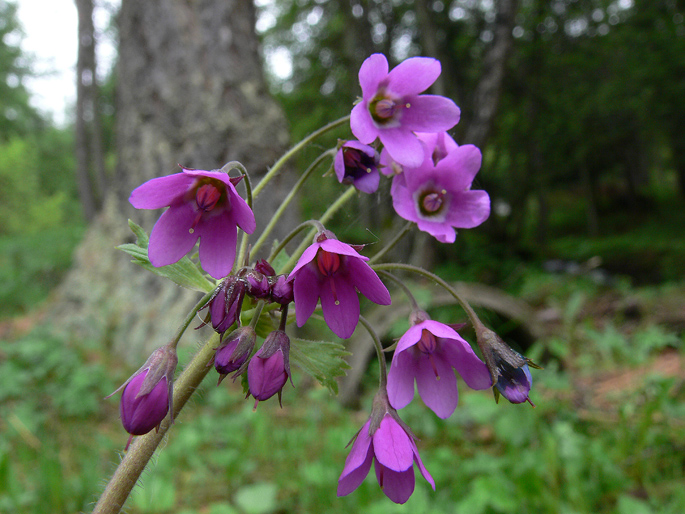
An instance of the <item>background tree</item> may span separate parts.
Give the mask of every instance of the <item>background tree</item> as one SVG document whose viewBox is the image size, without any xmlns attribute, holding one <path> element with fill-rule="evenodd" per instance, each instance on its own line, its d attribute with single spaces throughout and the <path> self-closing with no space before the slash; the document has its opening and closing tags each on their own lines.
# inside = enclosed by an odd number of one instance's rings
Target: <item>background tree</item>
<svg viewBox="0 0 685 514">
<path fill-rule="evenodd" d="M 195 168 L 214 169 L 231 160 L 239 160 L 257 177 L 280 153 L 287 141 L 284 119 L 280 110 L 267 94 L 254 31 L 254 8 L 250 2 L 204 0 L 192 3 L 161 1 L 140 2 L 124 0 L 119 17 L 119 59 L 117 67 L 117 163 L 115 176 L 105 198 L 104 209 L 90 228 L 77 253 L 75 266 L 61 287 L 51 318 L 74 336 L 108 342 L 119 352 L 127 352 L 134 358 L 144 351 L 167 341 L 196 297 L 132 265 L 128 257 L 112 247 L 132 239 L 125 220 L 132 217 L 149 231 L 158 213 L 135 211 L 128 202 L 130 191 L 148 179 L 178 171 L 177 164 Z M 264 195 L 263 203 L 255 207 L 259 225 L 277 200 L 277 195 Z"/>
</svg>

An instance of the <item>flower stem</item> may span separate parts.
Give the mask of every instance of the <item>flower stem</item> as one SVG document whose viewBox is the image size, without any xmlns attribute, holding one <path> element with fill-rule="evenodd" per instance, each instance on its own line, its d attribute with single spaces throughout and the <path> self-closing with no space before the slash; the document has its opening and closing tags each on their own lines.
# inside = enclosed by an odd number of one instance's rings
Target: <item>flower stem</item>
<svg viewBox="0 0 685 514">
<path fill-rule="evenodd" d="M 317 222 L 323 225 L 347 202 L 355 195 L 356 191 L 355 187 L 349 187 L 347 191 L 336 200 L 325 212 Z M 282 273 L 287 270 L 291 270 L 294 266 L 299 258 L 307 247 L 311 244 L 312 239 L 316 233 L 316 230 L 312 230 L 307 237 L 303 240 L 285 265 L 281 269 L 278 273 Z"/>
<path fill-rule="evenodd" d="M 358 319 L 370 334 L 374 344 L 379 362 L 379 388 L 381 391 L 385 391 L 387 384 L 387 368 L 384 351 L 383 350 L 382 344 L 371 324 L 361 315 Z"/>
<path fill-rule="evenodd" d="M 172 424 L 168 416 L 161 424 L 158 431 L 152 431 L 145 435 L 136 438 L 114 473 L 94 509 L 92 514 L 115 514 L 119 513 L 143 471 Z M 174 419 L 198 387 L 210 369 L 208 365 L 213 357 L 219 341 L 218 335 L 214 334 L 187 365 L 174 384 Z"/>
<path fill-rule="evenodd" d="M 302 187 L 306 181 L 323 160 L 329 156 L 334 155 L 335 149 L 330 149 L 321 154 L 307 169 L 298 180 L 276 211 L 263 231 L 259 238 L 253 246 L 251 251 L 254 255 L 259 250 L 280 219 L 283 213 L 292 200 Z"/>
<path fill-rule="evenodd" d="M 388 244 L 370 258 L 368 262 L 369 265 L 379 261 L 386 254 L 409 232 L 414 222 L 407 222 L 397 234 L 393 238 Z"/>
<path fill-rule="evenodd" d="M 403 291 L 409 300 L 413 311 L 419 311 L 420 309 L 417 302 L 415 298 L 407 286 L 403 282 L 393 275 L 387 271 L 379 270 L 379 273 L 388 278 L 397 284 Z"/>
<path fill-rule="evenodd" d="M 349 114 L 324 126 L 306 137 L 285 153 L 274 165 L 261 180 L 253 190 L 253 194 L 255 198 L 257 197 L 268 183 L 281 169 L 286 162 L 309 143 L 321 135 L 349 121 L 350 117 Z"/>
<path fill-rule="evenodd" d="M 378 264 L 371 267 L 376 271 L 395 270 L 403 270 L 419 274 L 434 281 L 448 291 L 457 301 L 465 311 L 472 325 L 475 329 L 483 325 L 479 318 L 471 307 L 448 283 L 438 276 L 422 268 L 408 264 L 396 263 L 389 263 L 385 264 Z"/>
<path fill-rule="evenodd" d="M 202 298 L 193 308 L 188 314 L 174 336 L 172 340 L 169 344 L 169 346 L 175 349 L 185 331 L 197 314 L 206 304 L 210 300 L 216 291 L 214 290 L 205 294 Z"/>
</svg>

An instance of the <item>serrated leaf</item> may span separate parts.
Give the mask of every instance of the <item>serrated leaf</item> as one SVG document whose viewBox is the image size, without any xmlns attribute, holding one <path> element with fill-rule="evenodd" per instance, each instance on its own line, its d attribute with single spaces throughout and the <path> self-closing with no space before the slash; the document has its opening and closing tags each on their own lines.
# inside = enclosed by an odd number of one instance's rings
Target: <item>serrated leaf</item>
<svg viewBox="0 0 685 514">
<path fill-rule="evenodd" d="M 216 286 L 216 284 L 208 280 L 193 262 L 186 255 L 176 263 L 170 265 L 159 267 L 154 267 L 150 262 L 148 256 L 148 248 L 149 238 L 146 231 L 129 219 L 129 226 L 137 238 L 137 242 L 120 245 L 117 248 L 132 256 L 133 262 L 158 275 L 169 279 L 179 285 L 188 289 L 204 292 L 212 291 Z"/>
<path fill-rule="evenodd" d="M 292 338 L 290 349 L 290 362 L 296 365 L 327 388 L 334 394 L 338 394 L 338 385 L 335 378 L 346 374 L 345 370 L 351 368 L 343 358 L 350 354 L 341 343 L 326 341 L 314 341 Z"/>
</svg>

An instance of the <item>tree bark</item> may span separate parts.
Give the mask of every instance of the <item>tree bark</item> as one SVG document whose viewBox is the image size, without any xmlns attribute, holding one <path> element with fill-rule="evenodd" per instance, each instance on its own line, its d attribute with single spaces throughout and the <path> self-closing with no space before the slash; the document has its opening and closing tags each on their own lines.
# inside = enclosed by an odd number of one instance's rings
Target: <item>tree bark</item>
<svg viewBox="0 0 685 514">
<path fill-rule="evenodd" d="M 474 108 L 473 117 L 469 122 L 463 142 L 476 145 L 483 150 L 486 144 L 498 107 L 503 79 L 505 75 L 507 60 L 513 45 L 513 37 L 512 33 L 519 4 L 518 0 L 498 0 L 497 5 L 497 13 L 494 25 L 494 37 L 492 45 L 484 56 L 483 73 L 475 89 L 472 104 Z"/>
<path fill-rule="evenodd" d="M 93 0 L 76 0 L 79 21 L 78 26 L 77 90 L 75 135 L 78 189 L 85 219 L 91 222 L 100 207 L 105 189 L 105 169 L 102 145 L 102 134 L 98 101 L 99 97 L 95 48 L 96 42 L 93 20 Z"/>
<path fill-rule="evenodd" d="M 76 254 L 74 267 L 60 288 L 51 315 L 56 325 L 73 338 L 90 339 L 106 343 L 116 352 L 136 361 L 145 353 L 169 340 L 186 313 L 199 298 L 196 292 L 187 291 L 132 264 L 127 256 L 113 247 L 133 240 L 126 221 L 129 217 L 150 231 L 160 211 L 135 211 L 127 201 L 131 191 L 146 180 L 180 171 L 177 164 L 192 168 L 215 169 L 232 160 L 243 162 L 254 181 L 281 154 L 289 139 L 282 111 L 267 94 L 254 28 L 255 14 L 252 2 L 207 0 L 188 2 L 177 0 L 123 0 L 119 17 L 120 42 L 117 75 L 117 162 L 116 177 L 106 195 L 104 209 L 90 228 Z M 274 185 L 278 188 L 263 195 L 254 207 L 259 230 L 277 206 L 285 180 L 282 176 Z"/>
</svg>

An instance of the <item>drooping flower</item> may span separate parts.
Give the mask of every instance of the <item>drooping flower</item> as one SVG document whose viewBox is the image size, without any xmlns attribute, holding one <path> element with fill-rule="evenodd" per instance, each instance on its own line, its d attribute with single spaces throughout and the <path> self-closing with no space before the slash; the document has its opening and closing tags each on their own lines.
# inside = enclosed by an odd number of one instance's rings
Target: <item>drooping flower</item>
<svg viewBox="0 0 685 514">
<path fill-rule="evenodd" d="M 128 200 L 137 209 L 157 209 L 169 206 L 168 210 L 164 212 L 155 225 L 150 236 L 148 255 L 152 265 L 158 267 L 175 263 L 191 250 L 200 238 L 199 256 L 203 269 L 214 278 L 222 278 L 231 271 L 235 258 L 238 226 L 247 233 L 252 233 L 256 226 L 254 214 L 245 201 L 237 192 L 235 186 L 241 178 L 232 178 L 222 171 L 207 171 L 182 168 L 182 172 L 149 180 L 134 190 Z"/>
<path fill-rule="evenodd" d="M 528 395 L 532 386 L 532 377 L 529 367 L 540 368 L 537 364 L 515 351 L 508 345 L 493 331 L 481 325 L 476 327 L 476 335 L 478 343 L 495 386 L 494 390 L 496 402 L 499 398 L 499 393 L 513 403 L 517 404 L 527 401 L 534 406 Z"/>
<path fill-rule="evenodd" d="M 313 244 L 305 250 L 289 277 L 293 282 L 293 287 L 297 325 L 302 327 L 314 311 L 320 297 L 324 318 L 329 328 L 341 338 L 350 338 L 358 323 L 360 314 L 360 306 L 357 290 L 373 302 L 382 305 L 389 305 L 391 301 L 389 292 L 377 275 L 366 262 L 368 258 L 361 255 L 350 245 L 338 241 L 331 231 L 323 231 L 317 235 Z"/>
<path fill-rule="evenodd" d="M 362 192 L 371 194 L 377 190 L 380 179 L 378 168 L 380 156 L 374 148 L 356 141 L 346 141 L 337 152 L 334 163 L 334 168 L 339 182 L 345 184 L 353 186 Z"/>
<path fill-rule="evenodd" d="M 154 351 L 147 360 L 144 365 L 116 390 L 107 397 L 107 399 L 123 389 L 120 405 L 120 414 L 123 426 L 132 435 L 142 435 L 159 426 L 173 406 L 173 379 L 178 360 L 175 348 L 171 345 L 165 345 Z"/>
<path fill-rule="evenodd" d="M 405 166 L 416 167 L 420 165 L 423 159 L 423 149 L 414 132 L 440 132 L 451 129 L 459 120 L 461 110 L 449 99 L 441 96 L 420 94 L 433 84 L 441 72 L 440 62 L 432 58 L 416 57 L 405 60 L 389 72 L 388 62 L 384 54 L 373 54 L 363 62 L 359 72 L 359 80 L 362 91 L 362 101 L 353 108 L 350 121 L 352 133 L 362 144 L 370 144 L 378 137 L 395 161 Z"/>
<path fill-rule="evenodd" d="M 380 391 L 374 400 L 374 408 L 370 418 L 356 435 L 338 484 L 337 496 L 346 496 L 355 490 L 365 479 L 373 462 L 378 483 L 383 491 L 394 503 L 404 504 L 414 491 L 415 481 L 413 466 L 415 462 L 422 475 L 435 490 L 434 480 L 423 465 L 411 431 L 401 420 L 394 409 L 389 405 L 385 391 Z"/>
<path fill-rule="evenodd" d="M 255 399 L 255 407 L 258 401 L 264 401 L 278 393 L 280 404 L 282 388 L 291 376 L 289 361 L 290 341 L 286 333 L 280 329 L 269 333 L 262 346 L 252 358 L 247 368 L 249 392 Z"/>
<path fill-rule="evenodd" d="M 447 156 L 449 152 L 455 149 L 459 146 L 447 132 L 440 132 L 438 133 L 416 133 L 417 138 L 425 145 L 425 150 L 430 154 L 435 165 L 441 160 Z M 388 151 L 384 148 L 381 153 L 380 158 L 380 171 L 387 176 L 391 176 L 404 172 L 404 166 L 393 160 Z"/>
<path fill-rule="evenodd" d="M 236 376 L 241 374 L 252 351 L 256 342 L 256 333 L 253 327 L 249 326 L 239 327 L 223 339 L 216 351 L 214 359 L 214 366 L 220 376 L 218 383 L 220 384 L 227 375 L 233 372 L 237 372 Z"/>
<path fill-rule="evenodd" d="M 391 189 L 394 210 L 405 220 L 416 222 L 419 229 L 433 235 L 439 242 L 452 243 L 456 238 L 455 228 L 472 228 L 478 226 L 488 218 L 490 211 L 490 200 L 486 191 L 470 189 L 472 182 L 480 167 L 481 161 L 481 152 L 474 145 L 465 145 L 453 149 L 435 164 L 432 149 L 424 147 L 424 159 L 420 167 L 405 170 L 394 177 Z"/>
<path fill-rule="evenodd" d="M 429 319 L 426 313 L 421 314 L 398 342 L 388 375 L 388 394 L 391 405 L 398 409 L 405 407 L 414 398 L 414 381 L 416 381 L 419 394 L 426 405 L 441 418 L 446 419 L 454 412 L 458 402 L 457 381 L 453 370 L 458 372 L 470 388 L 478 390 L 486 389 L 492 386 L 490 374 L 486 366 L 473 351 L 470 345 L 451 326 Z"/>
</svg>

